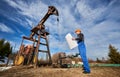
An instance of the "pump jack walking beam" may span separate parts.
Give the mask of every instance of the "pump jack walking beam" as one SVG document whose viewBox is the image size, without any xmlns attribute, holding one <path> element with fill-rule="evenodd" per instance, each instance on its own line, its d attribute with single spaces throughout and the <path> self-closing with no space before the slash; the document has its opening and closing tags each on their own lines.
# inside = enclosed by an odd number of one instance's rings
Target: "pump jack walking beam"
<svg viewBox="0 0 120 77">
<path fill-rule="evenodd" d="M 54 15 L 59 16 L 58 10 L 53 6 L 49 6 L 48 8 L 48 12 L 46 14 L 38 24 L 38 25 L 31 30 L 32 34 L 31 32 L 30 38 L 31 38 L 36 34 L 38 34 L 38 30 L 41 30 L 45 28 L 44 26 L 44 22 L 48 19 L 50 15 Z"/>
</svg>

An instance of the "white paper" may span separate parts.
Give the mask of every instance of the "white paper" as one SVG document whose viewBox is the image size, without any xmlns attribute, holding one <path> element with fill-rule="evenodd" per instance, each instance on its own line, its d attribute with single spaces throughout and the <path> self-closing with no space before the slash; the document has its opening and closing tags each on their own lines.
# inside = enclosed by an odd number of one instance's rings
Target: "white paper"
<svg viewBox="0 0 120 77">
<path fill-rule="evenodd" d="M 65 37 L 70 48 L 71 49 L 72 49 L 78 46 L 77 42 L 74 40 L 72 40 L 73 37 L 72 36 L 69 32 Z"/>
</svg>

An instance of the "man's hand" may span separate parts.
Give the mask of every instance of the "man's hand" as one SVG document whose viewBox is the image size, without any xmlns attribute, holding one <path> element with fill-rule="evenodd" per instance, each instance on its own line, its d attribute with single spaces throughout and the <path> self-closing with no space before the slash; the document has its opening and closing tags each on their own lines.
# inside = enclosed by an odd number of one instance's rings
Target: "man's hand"
<svg viewBox="0 0 120 77">
<path fill-rule="evenodd" d="M 75 40 L 74 36 L 72 39 L 73 40 Z"/>
</svg>

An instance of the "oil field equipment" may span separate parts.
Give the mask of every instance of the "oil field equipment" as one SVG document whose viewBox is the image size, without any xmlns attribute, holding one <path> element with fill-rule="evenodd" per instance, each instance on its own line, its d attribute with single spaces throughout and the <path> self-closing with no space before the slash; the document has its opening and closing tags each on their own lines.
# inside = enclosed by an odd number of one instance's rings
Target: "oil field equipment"
<svg viewBox="0 0 120 77">
<path fill-rule="evenodd" d="M 44 22 L 48 19 L 50 15 L 54 15 L 59 16 L 58 10 L 53 6 L 49 6 L 48 9 L 48 11 L 42 19 L 38 24 L 38 25 L 31 30 L 31 33 L 29 37 L 23 36 L 20 48 L 16 57 L 14 61 L 14 64 L 17 65 L 24 64 L 28 64 L 33 63 L 35 67 L 37 67 L 38 61 L 38 56 L 39 52 L 42 52 L 47 54 L 48 56 L 48 63 L 46 64 L 52 64 L 51 56 L 48 42 L 48 38 L 47 36 L 49 35 L 49 31 L 48 33 L 45 28 L 46 28 L 44 24 Z M 33 43 L 32 45 L 28 45 L 26 48 L 23 43 L 25 39 L 26 40 L 33 42 Z M 47 51 L 45 50 L 40 50 L 40 45 L 43 45 L 47 47 Z M 44 38 L 46 43 L 44 43 L 40 42 L 41 37 L 43 40 Z"/>
</svg>

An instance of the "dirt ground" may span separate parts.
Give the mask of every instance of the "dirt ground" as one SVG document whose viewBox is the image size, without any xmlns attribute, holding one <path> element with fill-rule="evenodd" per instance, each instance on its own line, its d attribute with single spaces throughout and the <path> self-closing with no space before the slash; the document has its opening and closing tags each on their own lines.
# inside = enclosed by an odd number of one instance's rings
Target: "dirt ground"
<svg viewBox="0 0 120 77">
<path fill-rule="evenodd" d="M 0 77 L 120 77 L 120 67 L 91 67 L 91 73 L 89 74 L 83 74 L 82 71 L 83 71 L 81 67 L 79 68 L 58 68 L 44 67 L 40 67 L 36 69 L 37 68 L 27 67 L 23 66 L 25 67 L 17 66 L 15 67 L 14 67 L 8 70 L 0 72 Z"/>
</svg>

